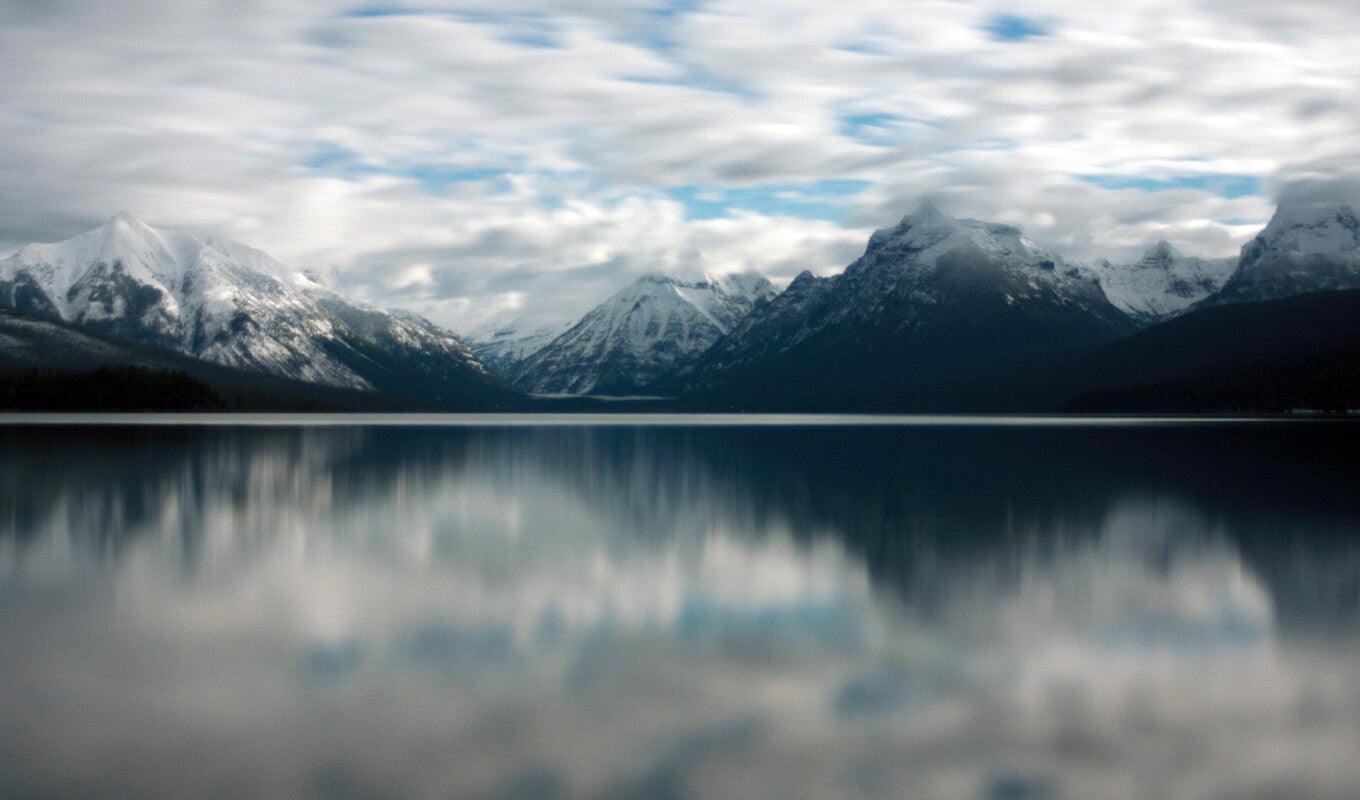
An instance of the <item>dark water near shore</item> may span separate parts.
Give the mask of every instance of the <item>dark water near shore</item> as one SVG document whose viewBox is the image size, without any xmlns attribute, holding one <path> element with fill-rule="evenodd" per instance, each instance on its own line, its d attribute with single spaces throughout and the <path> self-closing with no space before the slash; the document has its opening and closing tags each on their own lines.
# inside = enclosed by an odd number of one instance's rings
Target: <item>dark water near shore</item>
<svg viewBox="0 0 1360 800">
<path fill-rule="evenodd" d="M 1210 425 L 650 426 L 0 427 L 0 797 L 398 798 L 1360 798 L 1360 424 L 1337 422 L 1241 422 Z"/>
</svg>

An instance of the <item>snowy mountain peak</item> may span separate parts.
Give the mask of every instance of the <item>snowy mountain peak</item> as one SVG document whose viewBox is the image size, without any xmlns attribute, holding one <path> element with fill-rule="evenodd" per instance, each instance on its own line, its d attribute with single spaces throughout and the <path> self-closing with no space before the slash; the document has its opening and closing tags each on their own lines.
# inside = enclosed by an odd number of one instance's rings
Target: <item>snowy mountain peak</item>
<svg viewBox="0 0 1360 800">
<path fill-rule="evenodd" d="M 508 374 L 518 364 L 539 351 L 567 330 L 567 324 L 541 324 L 536 320 L 520 317 L 512 319 L 487 322 L 467 335 L 473 352 L 486 365 L 500 374 Z"/>
<path fill-rule="evenodd" d="M 1167 240 L 1163 239 L 1155 245 L 1144 252 L 1141 262 L 1149 266 L 1156 266 L 1168 270 L 1174 262 L 1185 257 L 1183 253 L 1171 245 Z"/>
<path fill-rule="evenodd" d="M 122 211 L 98 227 L 57 243 L 28 245 L 0 263 L 0 306 L 61 319 L 93 330 L 175 350 L 208 361 L 315 382 L 365 389 L 416 385 L 416 377 L 403 372 L 410 364 L 433 395 L 447 396 L 467 382 L 486 383 L 485 369 L 455 337 L 423 320 L 405 319 L 354 304 L 297 270 L 252 247 L 224 239 L 201 240 L 185 233 L 159 231 Z"/>
<path fill-rule="evenodd" d="M 511 369 L 510 376 L 521 388 L 535 393 L 606 394 L 630 394 L 668 370 L 704 351 L 757 305 L 776 295 L 771 283 L 753 272 L 689 282 L 658 273 L 647 273 L 590 311 L 573 327 Z"/>
<path fill-rule="evenodd" d="M 125 212 L 121 212 L 98 227 L 57 243 L 27 245 L 0 264 L 0 280 L 13 280 L 21 271 L 39 287 L 63 317 L 70 319 L 79 317 L 85 309 L 86 298 L 75 288 L 89 273 L 120 274 L 135 282 L 151 285 L 160 292 L 167 292 L 165 284 L 174 283 L 181 277 L 184 251 L 189 248 L 187 237 L 161 234 Z"/>
<path fill-rule="evenodd" d="M 968 242 L 981 247 L 984 251 L 1006 253 L 1036 252 L 1041 249 L 1022 234 L 1021 230 L 1015 226 L 966 218 L 951 218 L 932 205 L 923 205 L 916 213 L 906 216 L 895 228 L 876 231 L 871 238 L 869 249 L 890 244 L 923 250 L 949 245 L 956 246 Z"/>
<path fill-rule="evenodd" d="M 715 286 L 724 293 L 744 296 L 759 297 L 766 296 L 772 287 L 768 279 L 756 272 L 741 272 L 715 278 L 706 275 L 709 284 Z"/>
<path fill-rule="evenodd" d="M 1326 202 L 1310 202 L 1295 200 L 1282 201 L 1268 224 L 1255 241 L 1244 247 L 1244 254 L 1258 242 L 1262 243 L 1267 253 L 1277 255 L 1296 253 L 1303 256 L 1344 251 L 1360 247 L 1360 219 L 1349 205 Z"/>
<path fill-rule="evenodd" d="M 1222 303 L 1264 300 L 1320 291 L 1360 288 L 1360 219 L 1349 204 L 1288 194 L 1281 202 L 1269 223 L 1255 238 L 1243 246 L 1238 268 L 1221 293 L 1209 302 Z"/>
<path fill-rule="evenodd" d="M 915 212 L 909 214 L 904 217 L 903 223 L 910 222 L 917 225 L 922 225 L 938 223 L 943 224 L 953 223 L 953 219 L 946 214 L 937 206 L 929 200 L 923 200 L 918 206 Z"/>
<path fill-rule="evenodd" d="M 1090 268 L 1099 276 L 1101 288 L 1111 303 L 1125 313 L 1145 324 L 1164 320 L 1189 310 L 1193 306 L 1221 289 L 1233 273 L 1237 262 L 1231 258 L 1207 259 L 1187 256 L 1164 239 L 1145 251 L 1141 259 L 1134 264 L 1116 265 L 1102 259 Z"/>
<path fill-rule="evenodd" d="M 142 229 L 149 230 L 149 226 L 125 210 L 120 210 L 107 220 L 102 227 L 120 227 Z"/>
<path fill-rule="evenodd" d="M 1029 239 L 1015 226 L 966 218 L 951 218 L 929 204 L 923 204 L 915 213 L 905 216 L 895 227 L 876 230 L 871 237 L 863 257 L 845 270 L 848 276 L 885 270 L 912 275 L 919 279 L 935 273 L 944 255 L 963 252 L 971 261 L 980 258 L 1016 275 L 1022 274 L 1046 282 L 1066 282 L 1068 275 L 1058 269 L 1062 264 L 1061 259 Z"/>
<path fill-rule="evenodd" d="M 86 235 L 96 240 L 103 254 L 110 256 L 153 254 L 156 258 L 173 260 L 175 256 L 172 252 L 173 245 L 162 234 L 126 212 L 120 212 Z"/>
</svg>

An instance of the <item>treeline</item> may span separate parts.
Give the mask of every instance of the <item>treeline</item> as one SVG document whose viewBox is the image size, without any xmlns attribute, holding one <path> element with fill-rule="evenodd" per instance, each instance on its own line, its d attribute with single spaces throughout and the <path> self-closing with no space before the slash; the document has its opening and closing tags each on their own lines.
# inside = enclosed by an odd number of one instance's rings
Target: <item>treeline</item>
<svg viewBox="0 0 1360 800">
<path fill-rule="evenodd" d="M 151 369 L 131 365 L 102 367 L 85 371 L 58 371 L 41 369 L 0 371 L 0 409 L 35 411 L 213 411 L 227 409 L 227 402 L 207 385 L 183 372 Z"/>
<path fill-rule="evenodd" d="M 1086 394 L 1075 398 L 1064 410 L 1075 413 L 1101 413 L 1134 410 L 1141 413 L 1282 413 L 1310 411 L 1340 414 L 1360 410 L 1360 361 L 1356 361 L 1354 352 L 1331 356 L 1282 361 L 1233 372 L 1224 372 L 1190 379 Z"/>
</svg>

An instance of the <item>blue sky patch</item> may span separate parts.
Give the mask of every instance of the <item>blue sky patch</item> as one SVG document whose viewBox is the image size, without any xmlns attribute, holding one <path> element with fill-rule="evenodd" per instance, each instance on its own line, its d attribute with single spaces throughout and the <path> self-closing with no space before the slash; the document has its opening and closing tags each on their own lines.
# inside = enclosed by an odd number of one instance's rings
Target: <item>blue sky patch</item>
<svg viewBox="0 0 1360 800">
<path fill-rule="evenodd" d="M 848 212 L 846 200 L 858 194 L 871 185 L 869 181 L 840 179 L 798 184 L 769 184 L 750 187 L 728 188 L 709 186 L 685 186 L 670 189 L 665 193 L 685 206 L 687 219 L 695 220 L 718 219 L 739 211 L 753 212 L 769 216 L 780 216 L 835 221 L 843 220 Z"/>
<path fill-rule="evenodd" d="M 665 0 L 655 7 L 646 10 L 638 24 L 625 37 L 626 41 L 654 51 L 663 52 L 674 49 L 677 44 L 672 29 L 679 18 L 702 7 L 704 0 Z"/>
<path fill-rule="evenodd" d="M 561 48 L 562 44 L 559 38 L 560 30 L 547 15 L 539 13 L 513 12 L 504 13 L 484 12 L 459 12 L 458 17 L 467 22 L 492 26 L 500 29 L 499 38 L 503 41 L 533 48 Z"/>
<path fill-rule="evenodd" d="M 918 135 L 934 127 L 929 121 L 899 115 L 888 112 L 861 112 L 844 114 L 839 117 L 839 134 L 865 144 L 877 146 L 893 146 L 914 135 Z"/>
<path fill-rule="evenodd" d="M 504 41 L 523 46 L 542 49 L 555 49 L 561 47 L 560 41 L 548 34 L 525 31 L 508 33 L 503 37 Z"/>
<path fill-rule="evenodd" d="M 331 143 L 321 143 L 315 153 L 304 161 L 304 165 L 310 169 L 327 171 L 350 164 L 357 160 L 358 156 L 355 152 Z"/>
<path fill-rule="evenodd" d="M 359 153 L 332 143 L 324 142 L 317 145 L 312 155 L 302 162 L 307 169 L 347 181 L 357 181 L 365 177 L 383 173 L 383 171 L 373 165 L 364 162 Z"/>
<path fill-rule="evenodd" d="M 896 141 L 901 118 L 895 114 L 871 112 L 845 115 L 840 118 L 840 133 L 845 136 L 867 144 L 876 145 L 888 145 Z"/>
<path fill-rule="evenodd" d="M 1218 174 L 1183 176 L 1171 178 L 1156 178 L 1121 175 L 1086 175 L 1078 176 L 1082 181 L 1102 188 L 1114 190 L 1131 189 L 1147 192 L 1155 192 L 1182 189 L 1203 191 L 1227 199 L 1260 195 L 1261 183 L 1259 178 L 1249 175 Z"/>
<path fill-rule="evenodd" d="M 1030 18 L 1014 15 L 1003 14 L 994 16 L 985 24 L 984 29 L 995 41 L 1010 42 L 1022 41 L 1029 38 L 1049 35 L 1050 31 L 1048 26 L 1038 19 Z"/>
<path fill-rule="evenodd" d="M 373 6 L 363 6 L 347 12 L 344 16 L 355 18 L 372 18 L 416 15 L 426 13 L 423 9 L 401 6 L 391 6 L 375 5 Z"/>
<path fill-rule="evenodd" d="M 682 86 L 734 95 L 750 102 L 760 99 L 758 93 L 737 79 L 718 74 L 704 66 L 685 59 L 676 51 L 678 44 L 674 29 L 678 20 L 686 14 L 699 10 L 707 0 L 665 0 L 659 5 L 644 12 L 639 23 L 635 25 L 622 37 L 622 41 L 663 55 L 678 67 L 680 74 L 675 78 L 621 75 L 620 80 L 646 84 Z"/>
<path fill-rule="evenodd" d="M 477 181 L 493 181 L 496 192 L 509 190 L 507 178 L 515 170 L 505 166 L 480 166 L 472 167 L 430 163 L 410 163 L 379 165 L 365 161 L 358 152 L 326 141 L 317 145 L 312 155 L 303 161 L 303 166 L 310 170 L 348 181 L 357 181 L 367 177 L 382 175 L 411 179 L 420 182 L 428 192 L 437 192 L 455 183 Z"/>
<path fill-rule="evenodd" d="M 747 86 L 736 80 L 725 78 L 697 65 L 681 62 L 682 74 L 673 78 L 623 75 L 618 78 L 624 81 L 652 85 L 689 87 L 700 90 L 733 95 L 749 102 L 759 99 L 759 94 Z"/>
<path fill-rule="evenodd" d="M 344 14 L 346 18 L 364 19 L 409 16 L 436 16 L 455 17 L 469 23 L 493 26 L 500 29 L 499 38 L 503 41 L 533 48 L 560 48 L 562 45 L 558 37 L 559 30 L 550 17 L 541 13 L 528 13 L 518 12 L 502 13 L 475 11 L 456 12 L 417 6 L 391 6 L 376 5 L 357 8 Z"/>
<path fill-rule="evenodd" d="M 414 179 L 422 183 L 427 189 L 438 190 L 454 183 L 476 181 L 491 181 L 497 179 L 503 179 L 510 174 L 511 169 L 500 167 L 454 167 L 446 165 L 426 164 L 416 164 L 403 166 L 393 170 L 392 174 Z"/>
</svg>

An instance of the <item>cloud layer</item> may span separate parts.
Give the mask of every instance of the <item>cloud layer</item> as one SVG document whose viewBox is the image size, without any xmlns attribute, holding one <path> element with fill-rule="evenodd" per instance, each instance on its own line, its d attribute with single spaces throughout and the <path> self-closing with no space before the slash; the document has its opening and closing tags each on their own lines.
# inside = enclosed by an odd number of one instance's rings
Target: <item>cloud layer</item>
<svg viewBox="0 0 1360 800">
<path fill-rule="evenodd" d="M 756 269 L 786 280 L 804 268 L 833 273 L 858 254 L 870 229 L 892 223 L 927 195 L 954 213 L 1015 223 L 1070 258 L 1127 257 L 1159 237 L 1202 255 L 1229 255 L 1269 217 L 1273 197 L 1290 180 L 1332 178 L 1357 156 L 1360 21 L 1348 3 L 1326 0 L 1246 8 L 1227 2 L 1026 3 L 950 2 L 832 4 L 789 0 L 512 0 L 503 3 L 124 1 L 105 4 L 0 1 L 0 176 L 0 244 L 68 237 L 124 208 L 152 224 L 231 236 L 305 266 L 334 265 L 345 287 L 376 304 L 410 307 L 464 331 L 490 318 L 572 319 L 640 272 Z"/>
</svg>

